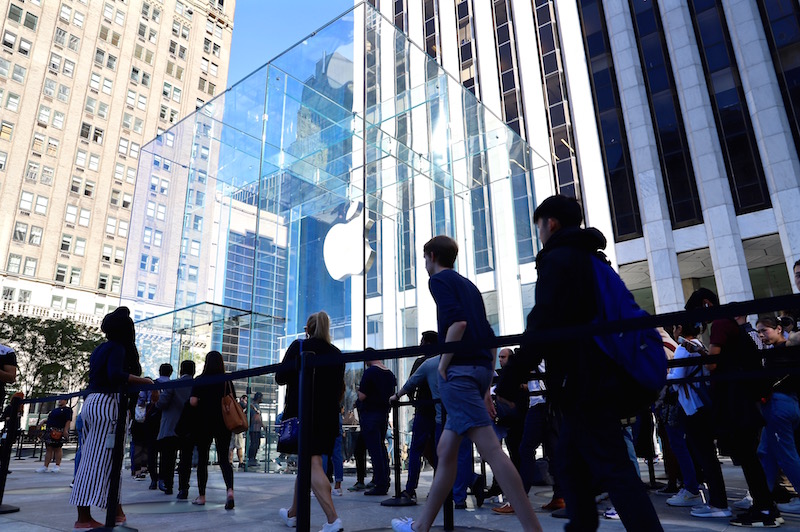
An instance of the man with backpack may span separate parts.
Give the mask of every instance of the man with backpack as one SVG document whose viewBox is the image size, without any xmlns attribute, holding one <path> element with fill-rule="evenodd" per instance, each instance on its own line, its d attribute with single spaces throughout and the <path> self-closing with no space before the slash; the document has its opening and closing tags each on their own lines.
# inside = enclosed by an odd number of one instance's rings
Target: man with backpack
<svg viewBox="0 0 800 532">
<path fill-rule="evenodd" d="M 510 397 L 520 383 L 528 380 L 530 371 L 544 358 L 547 368 L 545 381 L 549 400 L 562 413 L 557 456 L 557 478 L 563 485 L 567 514 L 570 521 L 564 530 L 596 530 L 599 524 L 595 496 L 598 492 L 607 491 L 626 529 L 656 531 L 662 530 L 657 514 L 629 456 L 620 422 L 627 404 L 635 398 L 639 390 L 626 368 L 614 361 L 598 342 L 603 338 L 582 335 L 554 338 L 545 343 L 533 341 L 537 333 L 563 328 L 565 316 L 570 316 L 570 323 L 577 326 L 589 324 L 600 319 L 616 319 L 602 314 L 609 314 L 609 299 L 618 296 L 600 291 L 596 269 L 608 265 L 593 258 L 604 257 L 600 251 L 606 247 L 606 238 L 595 228 L 579 228 L 583 218 L 581 205 L 573 198 L 557 195 L 545 199 L 534 212 L 534 218 L 543 247 L 537 256 L 536 304 L 528 316 L 526 332 L 519 356 L 513 357 L 505 369 L 517 379 L 504 379 L 499 395 Z M 660 356 L 664 371 L 662 382 L 667 378 L 662 347 Z"/>
</svg>

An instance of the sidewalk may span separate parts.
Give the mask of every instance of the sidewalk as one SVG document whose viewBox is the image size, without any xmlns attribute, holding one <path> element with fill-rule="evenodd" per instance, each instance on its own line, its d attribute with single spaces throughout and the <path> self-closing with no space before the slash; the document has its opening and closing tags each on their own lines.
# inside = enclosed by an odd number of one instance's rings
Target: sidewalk
<svg viewBox="0 0 800 532">
<path fill-rule="evenodd" d="M 279 508 L 290 506 L 295 475 L 235 472 L 236 509 L 231 511 L 224 510 L 225 490 L 218 468 L 211 467 L 206 506 L 200 507 L 148 489 L 149 482 L 136 482 L 123 470 L 122 500 L 129 525 L 143 532 L 215 531 L 222 530 L 249 531 L 288 531 L 278 515 Z M 0 516 L 0 529 L 4 532 L 35 532 L 71 530 L 76 517 L 75 508 L 68 505 L 73 461 L 64 459 L 61 473 L 36 474 L 34 470 L 42 463 L 29 459 L 22 461 L 12 461 L 3 502 L 20 508 L 19 512 Z M 431 482 L 432 472 L 424 472 L 418 490 L 420 505 L 403 508 L 388 508 L 378 504 L 386 497 L 367 497 L 360 493 L 344 492 L 344 496 L 333 499 L 346 531 L 388 530 L 392 517 L 417 515 Z M 690 517 L 688 509 L 666 507 L 666 497 L 653 494 L 652 499 L 667 531 L 741 530 L 728 524 L 728 519 L 702 520 Z M 486 503 L 482 509 L 472 508 L 475 499 L 469 498 L 470 509 L 454 511 L 456 527 L 514 532 L 522 529 L 516 518 L 494 514 L 490 509 L 494 504 Z M 724 460 L 723 470 L 731 503 L 743 497 L 745 488 L 741 470 L 732 466 L 729 460 Z M 530 497 L 536 509 L 550 500 L 551 490 L 546 487 L 533 487 Z M 540 511 L 538 515 L 545 531 L 563 530 L 565 522 Z M 325 520 L 316 499 L 311 499 L 312 530 L 319 530 Z M 619 521 L 605 520 L 601 516 L 600 531 L 625 530 Z M 786 524 L 780 529 L 800 531 L 800 518 L 786 516 Z M 100 521 L 104 521 L 104 514 L 93 508 L 93 516 Z M 193 472 L 190 500 L 197 496 Z M 356 478 L 346 477 L 343 483 L 345 488 L 354 484 Z M 441 531 L 442 517 L 441 511 L 435 523 Z"/>
</svg>

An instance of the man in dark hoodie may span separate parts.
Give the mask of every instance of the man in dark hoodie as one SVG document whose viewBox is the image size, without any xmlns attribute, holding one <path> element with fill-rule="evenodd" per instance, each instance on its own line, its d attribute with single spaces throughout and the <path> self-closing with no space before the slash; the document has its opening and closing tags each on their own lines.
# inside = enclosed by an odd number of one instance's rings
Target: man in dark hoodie
<svg viewBox="0 0 800 532">
<path fill-rule="evenodd" d="M 603 353 L 590 336 L 554 339 L 551 343 L 534 342 L 536 333 L 564 327 L 568 315 L 570 325 L 589 324 L 597 313 L 596 286 L 590 258 L 606 247 L 606 238 L 595 228 L 579 228 L 583 218 L 581 205 L 573 198 L 557 195 L 545 199 L 533 213 L 543 248 L 537 256 L 536 304 L 528 316 L 525 337 L 518 356 L 511 358 L 504 371 L 516 377 L 504 379 L 497 394 L 511 399 L 519 384 L 528 380 L 529 373 L 544 358 L 547 367 L 546 380 L 549 402 L 563 413 L 557 456 L 557 478 L 564 488 L 567 513 L 570 520 L 564 530 L 596 530 L 599 524 L 595 500 L 596 492 L 608 492 L 626 530 L 662 531 L 657 514 L 629 457 L 616 406 L 624 395 L 624 370 Z"/>
</svg>

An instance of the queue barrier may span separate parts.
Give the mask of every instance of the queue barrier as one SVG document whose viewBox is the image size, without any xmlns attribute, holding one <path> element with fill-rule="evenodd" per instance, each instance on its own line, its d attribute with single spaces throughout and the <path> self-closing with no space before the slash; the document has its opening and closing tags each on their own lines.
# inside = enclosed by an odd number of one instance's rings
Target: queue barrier
<svg viewBox="0 0 800 532">
<path fill-rule="evenodd" d="M 428 354 L 432 355 L 479 347 L 494 348 L 518 345 L 523 341 L 532 346 L 562 341 L 563 337 L 574 338 L 691 322 L 708 322 L 718 318 L 756 314 L 789 308 L 800 308 L 800 295 L 794 294 L 693 310 L 676 312 L 618 321 L 596 323 L 494 338 L 477 343 L 464 341 L 443 344 L 354 352 L 343 356 L 345 363 L 406 358 Z M 298 496 L 297 529 L 303 532 L 310 531 L 310 456 L 308 452 L 311 436 L 308 423 L 301 423 L 299 432 L 298 465 Z M 127 398 L 124 393 L 120 395 L 120 405 L 112 463 L 112 473 L 105 526 L 96 530 L 136 530 L 129 527 L 115 527 L 116 504 L 110 502 L 118 500 L 127 411 Z M 126 393 L 174 388 L 238 380 L 275 373 L 283 364 L 273 364 L 214 376 L 202 376 L 190 381 L 175 380 L 163 383 L 131 386 Z M 308 396 L 313 386 L 312 369 L 327 365 L 310 356 L 313 352 L 303 351 L 299 358 L 299 410 L 301 418 L 309 419 L 313 414 Z M 0 446 L 0 513 L 19 511 L 17 507 L 3 504 L 3 495 L 9 468 L 11 451 L 19 429 L 18 417 L 13 415 Z M 740 380 L 766 377 L 777 373 L 767 368 L 756 372 L 729 373 L 722 376 L 699 377 L 670 381 L 675 384 L 705 380 Z M 12 409 L 26 403 L 48 402 L 86 395 L 86 390 L 77 392 L 33 399 L 12 398 Z M 697 365 L 715 361 L 714 357 L 693 357 L 684 361 L 670 361 L 670 365 Z M 779 375 L 800 374 L 800 363 L 796 367 L 780 369 Z M 453 530 L 452 516 L 445 511 L 445 530 Z"/>
</svg>

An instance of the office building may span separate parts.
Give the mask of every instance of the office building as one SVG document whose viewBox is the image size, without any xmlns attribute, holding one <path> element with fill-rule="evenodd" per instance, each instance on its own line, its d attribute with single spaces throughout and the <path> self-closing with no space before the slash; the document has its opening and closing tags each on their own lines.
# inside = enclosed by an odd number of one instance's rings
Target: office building
<svg viewBox="0 0 800 532">
<path fill-rule="evenodd" d="M 119 305 L 124 262 L 132 262 L 152 272 L 162 267 L 155 256 L 132 256 L 127 250 L 137 169 L 142 146 L 226 89 L 235 0 L 63 0 L 59 2 L 36 0 L 5 0 L 0 3 L 3 19 L 0 36 L 0 201 L 4 207 L 0 217 L 0 285 L 2 289 L 2 311 L 51 318 L 69 317 L 87 324 L 97 324 L 105 313 Z M 165 193 L 171 184 L 168 174 L 162 177 L 139 173 L 138 180 L 155 186 L 156 193 Z M 155 215 L 162 215 L 166 206 L 159 202 L 154 203 Z M 149 209 L 147 201 L 135 209 Z"/>
<path fill-rule="evenodd" d="M 716 290 L 724 303 L 793 292 L 790 267 L 800 256 L 800 126 L 800 101 L 795 80 L 800 51 L 800 8 L 794 3 L 766 0 L 620 0 L 374 0 L 373 4 L 441 64 L 446 71 L 459 74 L 460 81 L 539 153 L 549 158 L 547 166 L 535 170 L 531 188 L 539 200 L 555 192 L 575 196 L 583 202 L 587 224 L 600 228 L 609 240 L 608 255 L 619 265 L 620 273 L 644 307 L 657 313 L 682 309 L 686 296 L 701 285 Z M 473 209 L 482 202 L 487 208 L 486 224 L 473 224 L 476 273 L 489 273 L 485 293 L 503 283 L 503 233 L 493 226 L 497 218 L 491 198 L 473 198 Z M 519 298 L 499 290 L 500 308 L 519 307 Z M 533 261 L 534 250 L 518 249 L 520 268 Z M 524 297 L 523 310 L 531 303 Z"/>
</svg>

